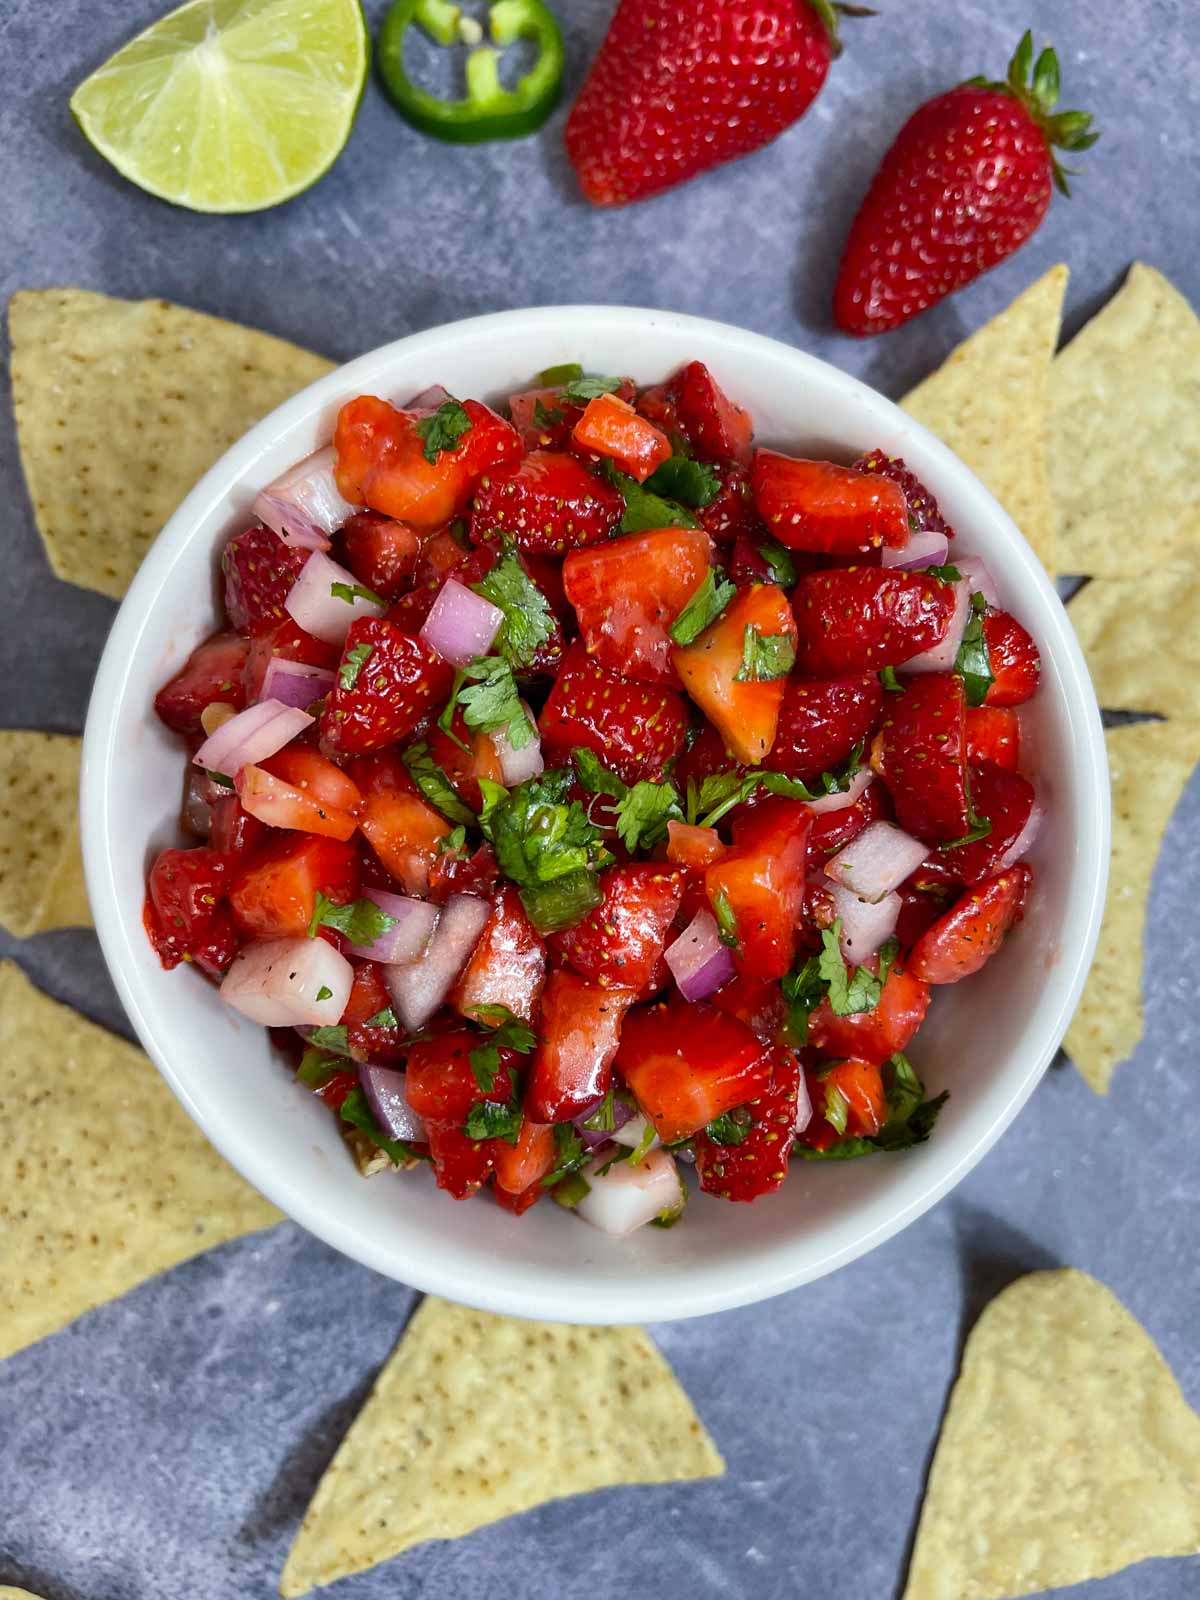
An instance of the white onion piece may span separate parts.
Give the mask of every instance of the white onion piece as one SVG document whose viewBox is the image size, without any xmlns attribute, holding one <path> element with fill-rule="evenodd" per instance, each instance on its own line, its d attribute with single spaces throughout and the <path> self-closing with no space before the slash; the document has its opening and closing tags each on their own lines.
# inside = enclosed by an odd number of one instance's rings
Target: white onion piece
<svg viewBox="0 0 1200 1600">
<path fill-rule="evenodd" d="M 330 692 L 336 682 L 334 671 L 272 656 L 264 675 L 260 699 L 274 699 L 286 705 L 304 709 Z"/>
<path fill-rule="evenodd" d="M 684 999 L 692 1003 L 704 998 L 734 977 L 736 969 L 731 950 L 721 940 L 718 926 L 711 912 L 703 908 L 698 911 L 685 929 L 664 951 L 664 958 Z"/>
<path fill-rule="evenodd" d="M 994 874 L 1005 870 L 1023 859 L 1034 843 L 1039 833 L 1044 817 L 1044 809 L 1035 799 L 1026 823 L 1018 836 L 996 862 L 992 870 Z"/>
<path fill-rule="evenodd" d="M 607 1135 L 610 1140 L 630 1149 L 638 1149 L 650 1128 L 648 1121 L 642 1113 L 638 1112 L 632 1115 L 620 1128 L 616 1128 Z M 661 1141 L 655 1132 L 647 1145 L 647 1152 L 660 1148 Z"/>
<path fill-rule="evenodd" d="M 442 910 L 432 941 L 422 958 L 408 965 L 384 966 L 384 980 L 403 1025 L 410 1032 L 417 1032 L 436 1013 L 471 954 L 490 915 L 490 902 L 465 895 L 450 897 Z"/>
<path fill-rule="evenodd" d="M 283 540 L 295 546 L 323 550 L 329 547 L 329 536 L 354 515 L 357 508 L 345 501 L 337 487 L 334 472 L 337 451 L 331 446 L 316 452 L 295 465 L 258 495 L 254 503 L 254 514 Z"/>
<path fill-rule="evenodd" d="M 881 563 L 883 567 L 904 570 L 911 570 L 931 565 L 945 565 L 949 551 L 949 540 L 944 532 L 931 529 L 919 529 L 911 534 L 906 545 L 898 548 L 884 546 Z"/>
<path fill-rule="evenodd" d="M 231 965 L 220 986 L 221 999 L 254 1022 L 269 1027 L 338 1025 L 353 984 L 353 969 L 345 957 L 326 940 L 319 938 L 294 937 L 252 943 L 243 948 Z"/>
<path fill-rule="evenodd" d="M 870 824 L 827 862 L 824 868 L 827 877 L 843 886 L 861 899 L 876 903 L 906 880 L 928 856 L 928 846 L 889 822 L 877 821 Z"/>
<path fill-rule="evenodd" d="M 320 551 L 313 551 L 285 599 L 285 608 L 299 626 L 315 637 L 329 644 L 341 646 L 351 624 L 360 617 L 378 617 L 383 615 L 384 607 L 357 595 L 350 603 L 331 592 L 335 584 L 347 585 L 351 590 L 359 585 L 353 574 Z"/>
<path fill-rule="evenodd" d="M 1001 602 L 995 581 L 984 560 L 979 556 L 955 556 L 952 563 L 962 574 L 963 579 L 970 582 L 972 594 L 979 591 L 990 606 L 1001 609 Z"/>
<path fill-rule="evenodd" d="M 878 950 L 895 932 L 902 907 L 901 897 L 895 891 L 874 904 L 861 899 L 840 885 L 834 883 L 830 888 L 835 914 L 841 921 L 840 949 L 847 963 L 859 965 Z"/>
<path fill-rule="evenodd" d="M 511 788 L 542 773 L 545 766 L 537 723 L 530 706 L 522 699 L 521 704 L 534 735 L 518 750 L 513 747 L 505 729 L 492 733 L 490 737 L 498 759 L 504 784 Z"/>
<path fill-rule="evenodd" d="M 313 723 L 314 719 L 304 711 L 276 700 L 263 700 L 232 717 L 203 742 L 192 758 L 194 765 L 235 778 L 242 767 L 260 763 L 276 753 Z"/>
<path fill-rule="evenodd" d="M 616 1162 L 601 1176 L 599 1170 L 610 1158 L 602 1155 L 583 1168 L 582 1174 L 590 1190 L 574 1208 L 577 1215 L 594 1227 L 611 1235 L 624 1236 L 660 1216 L 677 1211 L 685 1200 L 684 1186 L 674 1161 L 668 1152 L 659 1148 L 636 1165 L 623 1161 Z"/>
<path fill-rule="evenodd" d="M 362 897 L 371 901 L 387 916 L 394 919 L 393 924 L 368 945 L 347 945 L 348 952 L 356 957 L 387 965 L 404 964 L 418 960 L 428 948 L 438 923 L 438 908 L 424 901 L 375 888 L 362 890 Z"/>
<path fill-rule="evenodd" d="M 423 1121 L 409 1106 L 406 1096 L 406 1072 L 371 1064 L 362 1064 L 359 1068 L 360 1083 L 373 1112 L 383 1131 L 389 1139 L 425 1142 L 427 1135 Z"/>
<path fill-rule="evenodd" d="M 799 1077 L 796 1114 L 794 1128 L 797 1134 L 803 1132 L 808 1126 L 813 1114 L 813 1109 L 805 1073 L 801 1069 Z"/>
<path fill-rule="evenodd" d="M 430 648 L 455 667 L 463 667 L 476 658 L 487 655 L 504 620 L 504 611 L 453 578 L 445 580 L 418 635 Z"/>
<path fill-rule="evenodd" d="M 441 384 L 434 384 L 411 398 L 400 409 L 407 412 L 436 410 L 443 404 L 453 398 Z"/>
<path fill-rule="evenodd" d="M 950 672 L 953 668 L 971 612 L 972 583 L 965 577 L 953 584 L 955 591 L 955 604 L 947 631 L 942 640 L 925 651 L 903 662 L 897 670 L 904 674 L 941 673 Z"/>
<path fill-rule="evenodd" d="M 809 803 L 809 809 L 815 814 L 824 814 L 846 809 L 855 804 L 874 780 L 874 775 L 870 768 L 863 766 L 854 775 L 845 791 L 825 795 Z"/>
</svg>

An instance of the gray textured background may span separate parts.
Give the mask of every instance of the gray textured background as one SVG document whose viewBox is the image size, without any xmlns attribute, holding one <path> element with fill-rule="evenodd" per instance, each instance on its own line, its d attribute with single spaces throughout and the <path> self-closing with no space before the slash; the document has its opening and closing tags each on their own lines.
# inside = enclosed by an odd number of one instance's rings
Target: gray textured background
<svg viewBox="0 0 1200 1600">
<path fill-rule="evenodd" d="M 1200 47 L 1192 0 L 878 0 L 883 16 L 847 27 L 851 45 L 809 117 L 769 150 L 637 209 L 602 215 L 577 200 L 561 152 L 561 113 L 538 140 L 475 151 L 441 148 L 410 133 L 371 86 L 350 146 L 329 178 L 286 208 L 256 217 L 214 220 L 171 210 L 122 183 L 79 141 L 66 108 L 70 88 L 160 8 L 156 0 L 5 0 L 0 10 L 1 296 L 20 286 L 74 284 L 129 297 L 161 295 L 291 337 L 339 358 L 434 323 L 492 309 L 565 299 L 647 303 L 729 319 L 817 351 L 897 395 L 1053 261 L 1069 261 L 1068 332 L 1098 308 L 1139 254 L 1200 302 L 1194 179 L 1200 163 Z M 1003 1142 L 946 1203 L 869 1258 L 767 1305 L 654 1330 L 728 1459 L 729 1476 L 714 1484 L 621 1490 L 548 1506 L 453 1544 L 429 1546 L 337 1589 L 348 1598 L 556 1600 L 566 1594 L 889 1600 L 898 1588 L 927 1461 L 963 1334 L 991 1293 L 1027 1269 L 1067 1262 L 1100 1275 L 1153 1333 L 1194 1404 L 1200 1403 L 1195 1064 L 1200 858 L 1186 847 L 1200 823 L 1200 783 L 1194 782 L 1167 838 L 1151 909 L 1147 1036 L 1103 1103 L 1060 1063 Z M 216 1600 L 269 1595 L 308 1495 L 406 1319 L 412 1297 L 287 1225 L 184 1266 L 6 1362 L 0 1372 L 0 1577 L 56 1600 Z M 904 331 L 861 346 L 832 333 L 826 312 L 837 254 L 856 199 L 893 130 L 919 99 L 980 69 L 998 73 L 1027 22 L 1060 45 L 1069 102 L 1094 110 L 1105 132 L 1069 204 L 1057 199 L 1039 236 L 1011 263 Z M 0 655 L 7 723 L 78 732 L 112 605 L 50 577 L 24 499 L 10 427 L 0 437 L 5 609 Z M 123 1021 L 91 935 L 67 933 L 1 943 L 46 990 L 117 1028 Z M 1200 1559 L 1152 1563 L 1072 1591 L 1089 1600 L 1175 1600 L 1200 1594 Z M 557 0 L 567 25 L 572 88 L 602 33 L 610 0 Z"/>
</svg>

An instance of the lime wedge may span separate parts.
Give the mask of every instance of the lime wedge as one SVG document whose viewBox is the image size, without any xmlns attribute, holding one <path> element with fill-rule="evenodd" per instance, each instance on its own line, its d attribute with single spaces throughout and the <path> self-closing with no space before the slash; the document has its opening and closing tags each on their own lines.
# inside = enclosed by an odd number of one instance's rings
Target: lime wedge
<svg viewBox="0 0 1200 1600">
<path fill-rule="evenodd" d="M 191 0 L 130 41 L 78 87 L 69 104 L 86 138 L 124 177 L 160 198 L 197 211 L 232 213 L 264 209 L 291 198 L 318 180 L 331 166 L 348 141 L 368 72 L 369 40 L 359 0 Z"/>
</svg>

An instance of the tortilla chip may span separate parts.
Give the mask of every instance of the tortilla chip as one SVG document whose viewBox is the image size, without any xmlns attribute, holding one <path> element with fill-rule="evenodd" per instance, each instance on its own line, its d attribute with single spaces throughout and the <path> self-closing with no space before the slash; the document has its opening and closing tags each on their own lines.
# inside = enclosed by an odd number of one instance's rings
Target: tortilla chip
<svg viewBox="0 0 1200 1600">
<path fill-rule="evenodd" d="M 513 1320 L 430 1299 L 423 1301 L 316 1491 L 283 1571 L 279 1593 L 290 1598 L 383 1562 L 426 1540 L 453 1538 L 551 1500 L 608 1486 L 720 1476 L 725 1465 L 666 1361 L 640 1328 L 584 1327 Z"/>
<path fill-rule="evenodd" d="M 1060 569 L 1068 573 L 1136 577 L 1173 555 L 1192 555 L 1200 546 L 1200 323 L 1188 303 L 1159 272 L 1136 262 L 1118 294 L 1085 326 L 1051 365 L 1049 471 L 1060 520 Z"/>
<path fill-rule="evenodd" d="M 1167 722 L 1145 722 L 1108 729 L 1106 735 L 1112 794 L 1113 832 L 1107 901 L 1096 954 L 1079 1007 L 1064 1039 L 1064 1048 L 1090 1087 L 1099 1094 L 1107 1093 L 1115 1068 L 1132 1053 L 1143 1033 L 1142 999 L 1143 935 L 1152 874 L 1162 838 L 1192 771 L 1200 757 L 1200 719 Z"/>
<path fill-rule="evenodd" d="M 77 738 L 30 731 L 0 730 L 0 922 L 19 938 L 52 928 L 92 925 L 84 885 L 79 839 L 78 798 L 81 741 Z"/>
<path fill-rule="evenodd" d="M 37 1596 L 26 1590 L 8 1586 L 0 1586 L 0 1600 L 40 1600 Z"/>
<path fill-rule="evenodd" d="M 149 1060 L 136 1048 L 39 993 L 12 962 L 0 963 L 0 1059 L 21 1065 L 0 1078 L 0 1124 L 10 1131 L 0 1149 L 0 1360 L 93 1308 L 211 1246 L 280 1221 L 280 1214 L 230 1170 L 184 1112 Z"/>
<path fill-rule="evenodd" d="M 1105 1287 L 1083 1272 L 1068 1269 L 1035 1273 L 1012 1284 L 987 1307 L 969 1336 L 929 1476 L 904 1600 L 1006 1600 L 1101 1577 L 1148 1557 L 1190 1554 L 1200 1550 L 1200 1424 L 1148 1334 Z"/>
<path fill-rule="evenodd" d="M 61 578 L 120 599 L 156 534 L 197 480 L 249 427 L 289 397 L 332 368 L 325 359 L 266 334 L 161 301 L 128 302 L 78 289 L 18 291 L 9 307 L 12 383 L 19 447 L 34 513 L 52 569 Z"/>
<path fill-rule="evenodd" d="M 1068 612 L 1086 656 L 1098 699 L 1105 708 L 1200 717 L 1200 567 L 1177 562 L 1151 567 L 1134 579 L 1097 578 L 1087 583 L 1069 603 Z"/>
<path fill-rule="evenodd" d="M 1049 371 L 1058 340 L 1068 268 L 1059 264 L 1015 299 L 1009 307 L 955 349 L 942 366 L 901 401 L 901 406 L 945 442 L 971 468 L 1008 511 L 1051 576 L 1056 572 L 1055 510 L 1050 491 L 1046 459 Z"/>
</svg>

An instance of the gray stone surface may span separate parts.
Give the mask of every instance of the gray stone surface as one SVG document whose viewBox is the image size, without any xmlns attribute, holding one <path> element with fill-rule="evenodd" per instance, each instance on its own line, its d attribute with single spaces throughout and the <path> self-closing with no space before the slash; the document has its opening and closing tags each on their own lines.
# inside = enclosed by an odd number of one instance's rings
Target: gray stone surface
<svg viewBox="0 0 1200 1600">
<path fill-rule="evenodd" d="M 6 0 L 0 11 L 0 143 L 3 165 L 0 296 L 20 286 L 74 284 L 132 297 L 163 295 L 346 356 L 409 331 L 496 307 L 586 299 L 659 305 L 722 317 L 818 351 L 896 395 L 1054 260 L 1070 261 L 1069 331 L 1100 305 L 1138 254 L 1200 301 L 1194 180 L 1200 156 L 1200 53 L 1191 0 L 882 2 L 877 20 L 848 27 L 849 48 L 813 112 L 773 148 L 641 208 L 601 215 L 577 200 L 560 150 L 561 114 L 539 140 L 473 151 L 441 148 L 410 133 L 371 86 L 349 150 L 324 183 L 281 211 L 222 220 L 170 210 L 122 183 L 79 140 L 65 106 L 71 87 L 158 9 L 159 0 Z M 614 1491 L 541 1509 L 454 1544 L 429 1546 L 337 1590 L 348 1597 L 543 1600 L 573 1594 L 888 1600 L 897 1592 L 923 1477 L 963 1333 L 994 1290 L 1029 1268 L 1068 1262 L 1100 1275 L 1152 1331 L 1194 1403 L 1200 1403 L 1196 1027 L 1199 783 L 1194 782 L 1165 842 L 1151 908 L 1147 1036 L 1103 1103 L 1060 1064 L 995 1151 L 949 1200 L 884 1248 L 827 1280 L 759 1307 L 654 1330 L 729 1460 L 729 1477 L 715 1484 Z M 184 1266 L 6 1362 L 0 1372 L 0 1578 L 56 1600 L 220 1600 L 269 1595 L 309 1493 L 409 1313 L 411 1295 L 287 1225 Z M 857 196 L 890 135 L 917 100 L 976 70 L 998 72 L 1027 21 L 1059 42 L 1070 101 L 1095 110 L 1105 134 L 1075 188 L 1020 257 L 905 331 L 859 345 L 833 334 L 826 313 L 837 253 Z M 114 607 L 49 575 L 24 498 L 10 426 L 0 436 L 5 619 L 0 644 L 6 722 L 71 732 L 81 728 L 92 669 Z M 117 1028 L 123 1021 L 91 935 L 67 932 L 0 946 L 50 992 Z M 1200 1593 L 1200 1560 L 1152 1563 L 1074 1591 L 1088 1600 L 1177 1600 Z M 561 0 L 575 85 L 611 10 L 607 0 Z"/>
</svg>

